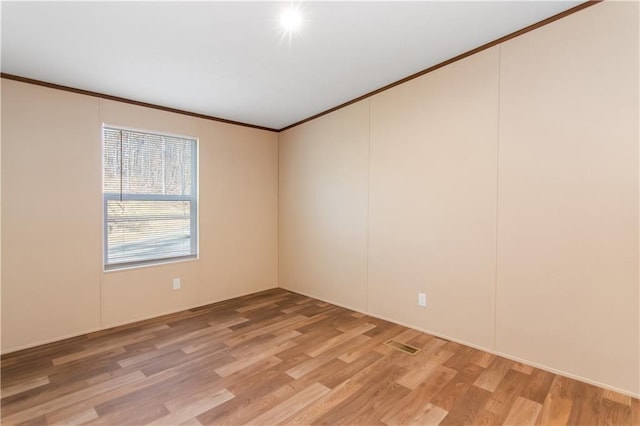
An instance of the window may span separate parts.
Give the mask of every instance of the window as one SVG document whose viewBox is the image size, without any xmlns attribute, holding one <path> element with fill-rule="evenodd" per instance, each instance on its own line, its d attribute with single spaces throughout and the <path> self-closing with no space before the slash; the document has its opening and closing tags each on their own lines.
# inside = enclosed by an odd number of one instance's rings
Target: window
<svg viewBox="0 0 640 426">
<path fill-rule="evenodd" d="M 197 258 L 197 139 L 165 135 L 103 126 L 103 191 L 104 225 L 104 260 L 105 270 L 175 260 Z"/>
</svg>

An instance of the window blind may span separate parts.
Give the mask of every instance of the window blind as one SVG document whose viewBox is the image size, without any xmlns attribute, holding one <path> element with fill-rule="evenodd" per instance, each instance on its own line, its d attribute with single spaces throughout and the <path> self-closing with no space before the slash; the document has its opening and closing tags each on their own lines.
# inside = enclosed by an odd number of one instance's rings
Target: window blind
<svg viewBox="0 0 640 426">
<path fill-rule="evenodd" d="M 197 257 L 197 139 L 188 138 L 103 126 L 103 181 L 104 215 L 104 269 L 111 269 L 172 260 L 192 258 Z"/>
</svg>

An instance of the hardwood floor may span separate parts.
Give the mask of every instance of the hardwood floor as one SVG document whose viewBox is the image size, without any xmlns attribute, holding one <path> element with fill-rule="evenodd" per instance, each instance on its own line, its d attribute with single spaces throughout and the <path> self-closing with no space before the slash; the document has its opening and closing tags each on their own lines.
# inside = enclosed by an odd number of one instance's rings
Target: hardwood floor
<svg viewBox="0 0 640 426">
<path fill-rule="evenodd" d="M 2 356 L 1 424 L 94 424 L 115 425 L 164 424 L 168 425 L 227 424 L 308 424 L 519 425 L 640 425 L 640 405 L 638 400 L 531 367 L 281 289 L 276 289 Z M 421 349 L 414 357 L 385 344 L 390 338 Z"/>
</svg>

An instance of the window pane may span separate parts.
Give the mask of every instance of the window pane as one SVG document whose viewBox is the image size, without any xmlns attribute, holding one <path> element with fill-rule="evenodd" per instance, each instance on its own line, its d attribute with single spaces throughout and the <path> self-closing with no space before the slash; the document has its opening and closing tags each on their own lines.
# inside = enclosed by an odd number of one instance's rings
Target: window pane
<svg viewBox="0 0 640 426">
<path fill-rule="evenodd" d="M 123 154 L 122 165 L 122 192 L 131 194 L 191 195 L 191 141 L 179 138 L 141 133 L 123 131 L 122 150 Z"/>
<path fill-rule="evenodd" d="M 192 195 L 192 157 L 195 153 L 193 147 L 194 141 L 190 139 L 110 128 L 104 127 L 104 191 L 109 193 L 140 194 Z"/>
<path fill-rule="evenodd" d="M 193 254 L 191 250 L 191 201 L 119 201 L 107 200 L 107 238 L 108 264 L 149 260 L 186 256 Z"/>
<path fill-rule="evenodd" d="M 104 128 L 104 147 L 103 158 L 104 192 L 109 193 L 120 194 L 121 186 L 120 180 L 121 176 L 121 145 L 120 141 L 121 135 L 121 131 L 116 129 Z"/>
<path fill-rule="evenodd" d="M 103 176 L 104 214 L 105 268 L 126 266 L 184 257 L 197 257 L 197 179 L 197 141 L 192 138 L 185 138 L 103 126 L 104 147 L 103 152 Z"/>
</svg>

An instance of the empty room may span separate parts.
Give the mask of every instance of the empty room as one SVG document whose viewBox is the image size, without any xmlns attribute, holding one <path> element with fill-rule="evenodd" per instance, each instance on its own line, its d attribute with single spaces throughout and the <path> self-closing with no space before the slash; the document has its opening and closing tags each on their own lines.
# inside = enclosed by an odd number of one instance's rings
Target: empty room
<svg viewBox="0 0 640 426">
<path fill-rule="evenodd" d="M 1 2 L 1 247 L 1 319 L 0 422 L 4 425 L 513 425 L 640 425 L 640 1 L 448 1 Z"/>
</svg>

